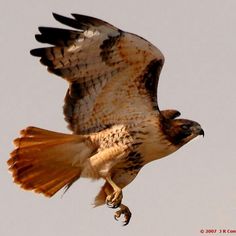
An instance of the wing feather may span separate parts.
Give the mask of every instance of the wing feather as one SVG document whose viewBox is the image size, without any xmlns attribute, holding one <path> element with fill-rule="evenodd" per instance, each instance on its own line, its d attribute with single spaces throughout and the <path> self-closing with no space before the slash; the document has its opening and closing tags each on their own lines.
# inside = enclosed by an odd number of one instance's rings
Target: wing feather
<svg viewBox="0 0 236 236">
<path fill-rule="evenodd" d="M 31 50 L 31 54 L 41 58 L 41 63 L 47 66 L 49 71 L 66 79 L 69 83 L 69 87 L 65 99 L 64 112 L 66 121 L 69 123 L 69 128 L 76 133 L 85 133 L 96 132 L 117 123 L 131 122 L 134 116 L 138 119 L 137 117 L 155 113 L 159 111 L 156 97 L 159 75 L 164 62 L 164 57 L 160 50 L 144 39 L 136 35 L 125 32 L 104 21 L 92 17 L 76 14 L 72 14 L 73 18 L 66 17 L 53 13 L 54 18 L 61 23 L 75 29 L 65 29 L 46 27 L 39 27 L 40 34 L 36 34 L 36 39 L 42 43 L 47 43 L 53 46 Z"/>
</svg>

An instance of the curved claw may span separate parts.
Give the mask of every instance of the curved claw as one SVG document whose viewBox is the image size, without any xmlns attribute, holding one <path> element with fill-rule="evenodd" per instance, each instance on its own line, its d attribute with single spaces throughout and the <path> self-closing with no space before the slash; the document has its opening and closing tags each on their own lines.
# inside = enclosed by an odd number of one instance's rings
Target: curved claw
<svg viewBox="0 0 236 236">
<path fill-rule="evenodd" d="M 117 208 L 121 205 L 121 201 L 116 204 L 113 204 L 108 201 L 106 201 L 106 203 L 108 207 L 113 209 Z"/>
<path fill-rule="evenodd" d="M 118 220 L 120 216 L 120 215 L 115 214 L 117 213 L 117 211 L 114 215 L 114 218 L 117 222 Z"/>
<path fill-rule="evenodd" d="M 121 215 L 125 215 L 124 216 L 123 226 L 125 226 L 129 224 L 131 217 L 132 213 L 130 211 L 128 207 L 122 204 L 121 203 L 120 210 L 116 211 L 114 215 L 114 218 L 117 222 L 118 220 L 119 219 Z"/>
<path fill-rule="evenodd" d="M 110 195 L 107 196 L 106 201 L 107 206 L 111 208 L 117 208 L 121 205 L 122 197 L 123 199 L 122 191 L 116 191 L 114 192 Z"/>
</svg>

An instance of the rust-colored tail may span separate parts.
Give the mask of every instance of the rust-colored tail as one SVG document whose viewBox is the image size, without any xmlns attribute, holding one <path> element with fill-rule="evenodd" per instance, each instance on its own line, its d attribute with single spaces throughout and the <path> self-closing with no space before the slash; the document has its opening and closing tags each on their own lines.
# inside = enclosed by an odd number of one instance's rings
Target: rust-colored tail
<svg viewBox="0 0 236 236">
<path fill-rule="evenodd" d="M 51 197 L 60 189 L 65 186 L 69 187 L 72 183 L 80 177 L 82 163 L 89 157 L 90 157 L 93 150 L 86 137 L 78 135 L 64 134 L 50 131 L 34 127 L 29 127 L 21 131 L 21 137 L 14 140 L 14 144 L 16 145 L 16 149 L 10 154 L 11 156 L 8 161 L 9 169 L 12 173 L 15 182 L 25 189 L 29 190 L 33 190 L 38 193 L 42 193 L 46 196 Z"/>
</svg>

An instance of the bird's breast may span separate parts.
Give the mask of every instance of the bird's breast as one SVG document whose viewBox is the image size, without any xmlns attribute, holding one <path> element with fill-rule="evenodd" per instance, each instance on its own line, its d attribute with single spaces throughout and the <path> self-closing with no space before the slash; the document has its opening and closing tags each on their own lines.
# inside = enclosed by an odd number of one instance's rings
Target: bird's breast
<svg viewBox="0 0 236 236">
<path fill-rule="evenodd" d="M 158 125 L 150 125 L 145 127 L 145 135 L 142 135 L 142 140 L 136 150 L 142 157 L 145 163 L 162 158 L 169 155 L 177 150 L 177 147 L 169 142 L 166 138 L 162 131 L 159 127 Z"/>
</svg>

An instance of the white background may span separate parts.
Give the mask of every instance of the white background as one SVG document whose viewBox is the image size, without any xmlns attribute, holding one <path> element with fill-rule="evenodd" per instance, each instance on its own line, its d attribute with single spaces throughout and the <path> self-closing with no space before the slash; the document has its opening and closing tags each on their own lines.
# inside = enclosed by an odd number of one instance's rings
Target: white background
<svg viewBox="0 0 236 236">
<path fill-rule="evenodd" d="M 236 125 L 235 96 L 236 86 L 236 0 L 145 0 L 116 1 L 108 0 L 93 1 L 89 0 L 49 1 L 38 0 L 6 1 L 1 0 L 0 5 L 0 81 L 0 105 L 1 109 L 0 148 L 0 235 L 5 236 L 51 235 L 49 236 L 100 235 L 143 235 L 178 236 L 201 235 L 200 229 L 236 229 L 236 142 L 235 137 Z M 160 80 L 158 98 L 161 109 L 176 108 L 182 112 L 182 117 L 198 121 L 205 130 L 205 137 L 192 142 L 168 157 L 145 166 L 134 182 L 124 190 L 124 200 L 133 212 L 133 216 L 128 227 L 122 227 L 120 222 L 113 221 L 113 211 L 105 206 L 93 209 L 91 204 L 102 182 L 92 182 L 88 180 L 79 180 L 61 199 L 61 192 L 51 199 L 22 190 L 13 183 L 6 164 L 9 154 L 13 150 L 12 140 L 17 137 L 20 129 L 30 125 L 68 133 L 62 113 L 63 100 L 67 85 L 65 81 L 48 73 L 45 67 L 40 65 L 37 58 L 33 58 L 29 53 L 30 49 L 40 46 L 34 38 L 38 26 L 61 26 L 52 18 L 51 11 L 66 15 L 77 13 L 89 15 L 103 19 L 124 30 L 139 34 L 160 48 L 165 55 L 166 61 Z"/>
</svg>

